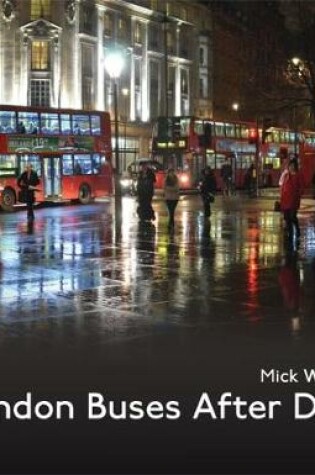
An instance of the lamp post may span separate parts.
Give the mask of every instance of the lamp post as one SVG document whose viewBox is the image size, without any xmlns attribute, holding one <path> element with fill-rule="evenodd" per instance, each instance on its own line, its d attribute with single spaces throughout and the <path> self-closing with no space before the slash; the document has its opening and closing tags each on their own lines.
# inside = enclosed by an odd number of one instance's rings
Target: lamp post
<svg viewBox="0 0 315 475">
<path fill-rule="evenodd" d="M 125 170 L 127 166 L 126 161 L 126 154 L 127 136 L 127 116 L 128 118 L 127 111 L 127 99 L 129 95 L 129 89 L 127 88 L 122 88 L 121 92 L 124 97 L 124 168 Z"/>
<path fill-rule="evenodd" d="M 115 203 L 116 207 L 115 210 L 120 216 L 121 210 L 121 195 L 120 172 L 119 142 L 118 115 L 118 108 L 117 85 L 117 81 L 121 74 L 124 64 L 123 56 L 120 51 L 111 51 L 106 54 L 104 64 L 107 72 L 114 83 L 114 125 L 115 147 Z"/>
</svg>

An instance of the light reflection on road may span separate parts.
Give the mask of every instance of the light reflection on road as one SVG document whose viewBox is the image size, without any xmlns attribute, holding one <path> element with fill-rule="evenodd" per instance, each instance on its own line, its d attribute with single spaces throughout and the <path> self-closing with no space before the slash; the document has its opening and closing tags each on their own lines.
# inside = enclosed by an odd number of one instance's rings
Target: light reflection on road
<svg viewBox="0 0 315 475">
<path fill-rule="evenodd" d="M 167 233 L 167 219 L 164 202 L 155 202 L 157 220 L 153 225 L 139 226 L 136 215 L 136 202 L 130 198 L 123 199 L 121 239 L 116 242 L 113 209 L 110 203 L 100 203 L 83 207 L 63 207 L 38 210 L 33 229 L 27 228 L 24 212 L 0 216 L 1 235 L 0 242 L 1 273 L 0 278 L 0 317 L 2 323 L 60 318 L 78 319 L 81 314 L 98 316 L 94 321 L 91 317 L 91 325 L 108 325 L 113 317 L 127 321 L 137 329 L 162 323 L 206 325 L 219 319 L 242 318 L 250 322 L 256 322 L 283 314 L 287 309 L 282 299 L 283 291 L 279 285 L 278 276 L 285 253 L 280 215 L 272 211 L 270 206 L 229 207 L 218 199 L 211 217 L 211 222 L 204 222 L 197 196 L 182 199 L 177 210 L 175 233 Z M 315 235 L 313 214 L 309 212 L 302 215 L 303 239 L 296 258 L 300 277 L 300 285 L 305 288 L 306 299 L 303 304 L 308 314 L 313 308 L 312 287 L 314 283 L 312 260 L 315 254 Z"/>
</svg>

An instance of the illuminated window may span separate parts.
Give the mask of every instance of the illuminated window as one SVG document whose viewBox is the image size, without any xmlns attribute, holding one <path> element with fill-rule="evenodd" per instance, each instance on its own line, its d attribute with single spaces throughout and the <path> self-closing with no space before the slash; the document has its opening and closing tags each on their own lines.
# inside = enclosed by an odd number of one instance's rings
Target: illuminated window
<svg viewBox="0 0 315 475">
<path fill-rule="evenodd" d="M 106 36 L 110 36 L 110 38 L 113 34 L 113 19 L 111 14 L 107 13 L 104 18 L 104 32 Z"/>
<path fill-rule="evenodd" d="M 50 81 L 48 80 L 32 80 L 31 83 L 31 105 L 36 106 L 50 106 Z"/>
<path fill-rule="evenodd" d="M 142 26 L 140 22 L 136 22 L 134 26 L 134 39 L 135 43 L 141 43 L 142 41 Z"/>
<path fill-rule="evenodd" d="M 117 34 L 118 38 L 123 39 L 125 39 L 126 38 L 127 26 L 126 20 L 124 18 L 120 18 L 118 22 L 118 30 Z"/>
<path fill-rule="evenodd" d="M 39 18 L 50 18 L 51 14 L 51 0 L 31 0 L 31 20 L 35 20 Z"/>
<path fill-rule="evenodd" d="M 199 81 L 199 92 L 200 98 L 206 98 L 207 96 L 207 86 L 205 78 L 200 78 Z"/>
<path fill-rule="evenodd" d="M 80 33 L 83 33 L 88 34 L 94 36 L 96 33 L 96 9 L 93 5 L 89 4 L 82 4 L 81 10 L 80 13 L 80 24 L 79 29 Z"/>
<path fill-rule="evenodd" d="M 187 70 L 184 70 L 184 68 L 181 72 L 181 93 L 184 94 L 188 94 L 188 75 Z"/>
<path fill-rule="evenodd" d="M 42 41 L 33 41 L 32 44 L 32 70 L 48 70 L 49 68 L 49 46 L 48 42 Z"/>
</svg>

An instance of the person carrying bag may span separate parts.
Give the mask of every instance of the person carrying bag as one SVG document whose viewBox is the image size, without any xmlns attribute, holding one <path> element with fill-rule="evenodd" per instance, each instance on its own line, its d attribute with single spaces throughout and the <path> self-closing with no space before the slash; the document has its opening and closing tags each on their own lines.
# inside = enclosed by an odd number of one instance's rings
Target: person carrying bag
<svg viewBox="0 0 315 475">
<path fill-rule="evenodd" d="M 28 163 L 24 172 L 20 176 L 17 181 L 17 184 L 20 188 L 19 197 L 19 201 L 26 203 L 27 207 L 27 217 L 28 221 L 34 221 L 34 207 L 36 186 L 40 185 L 40 181 L 36 172 L 32 168 L 32 164 Z"/>
</svg>

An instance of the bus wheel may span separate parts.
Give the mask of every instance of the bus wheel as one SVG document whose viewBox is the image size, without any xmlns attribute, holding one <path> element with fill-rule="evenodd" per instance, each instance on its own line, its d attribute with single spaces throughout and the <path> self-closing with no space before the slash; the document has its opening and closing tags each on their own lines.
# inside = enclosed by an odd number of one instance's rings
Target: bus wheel
<svg viewBox="0 0 315 475">
<path fill-rule="evenodd" d="M 16 202 L 16 197 L 14 191 L 11 189 L 6 189 L 2 192 L 1 201 L 1 206 L 4 211 L 8 212 L 12 212 L 14 209 L 14 205 Z"/>
<path fill-rule="evenodd" d="M 87 204 L 91 202 L 91 191 L 90 187 L 86 184 L 84 184 L 80 186 L 79 193 L 79 200 L 81 204 Z"/>
</svg>

